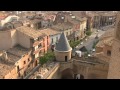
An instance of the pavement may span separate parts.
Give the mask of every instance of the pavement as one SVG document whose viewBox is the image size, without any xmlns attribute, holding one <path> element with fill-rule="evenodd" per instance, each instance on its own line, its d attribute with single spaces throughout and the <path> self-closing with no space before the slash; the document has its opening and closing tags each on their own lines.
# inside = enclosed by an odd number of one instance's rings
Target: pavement
<svg viewBox="0 0 120 90">
<path fill-rule="evenodd" d="M 113 27 L 111 26 L 106 26 L 108 27 L 103 27 L 104 31 L 99 29 L 99 32 L 97 32 L 97 29 L 93 29 L 94 32 L 93 32 L 91 36 L 90 35 L 87 41 L 83 41 L 83 44 L 81 46 L 80 43 L 76 49 L 77 50 L 78 50 L 82 47 L 85 46 L 88 51 L 90 52 L 91 49 L 92 51 L 92 47 L 95 41 L 96 42 L 98 40 L 99 40 L 100 37 L 102 35 L 108 30 L 109 30 L 109 28 Z M 99 37 L 98 39 L 96 39 L 95 38 L 98 33 L 98 37 Z"/>
</svg>

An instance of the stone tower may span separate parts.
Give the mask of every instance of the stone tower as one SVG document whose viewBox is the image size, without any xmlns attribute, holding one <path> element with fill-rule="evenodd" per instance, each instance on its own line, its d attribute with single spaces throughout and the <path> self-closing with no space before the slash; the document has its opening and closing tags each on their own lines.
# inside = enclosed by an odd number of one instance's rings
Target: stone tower
<svg viewBox="0 0 120 90">
<path fill-rule="evenodd" d="M 117 15 L 116 23 L 115 28 L 114 41 L 112 47 L 113 45 L 112 49 L 111 60 L 110 61 L 108 73 L 108 79 L 120 79 L 120 11 Z"/>
<path fill-rule="evenodd" d="M 59 41 L 56 46 L 55 49 L 55 56 L 57 61 L 62 61 L 66 62 L 70 60 L 71 58 L 71 54 L 72 48 L 70 46 L 66 36 L 64 32 L 63 32 L 60 37 Z"/>
</svg>

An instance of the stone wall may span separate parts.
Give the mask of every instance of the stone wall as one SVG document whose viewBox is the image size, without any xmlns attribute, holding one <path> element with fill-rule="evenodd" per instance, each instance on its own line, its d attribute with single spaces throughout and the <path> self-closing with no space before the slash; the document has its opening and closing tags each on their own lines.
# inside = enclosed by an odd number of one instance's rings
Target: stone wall
<svg viewBox="0 0 120 90">
<path fill-rule="evenodd" d="M 70 60 L 71 58 L 71 51 L 67 52 L 61 52 L 55 51 L 56 60 L 59 61 L 65 61 L 65 56 L 67 56 L 67 59 Z"/>
<path fill-rule="evenodd" d="M 111 57 L 109 70 L 108 75 L 108 79 L 120 79 L 120 41 L 116 40 L 113 44 L 112 53 Z"/>
</svg>

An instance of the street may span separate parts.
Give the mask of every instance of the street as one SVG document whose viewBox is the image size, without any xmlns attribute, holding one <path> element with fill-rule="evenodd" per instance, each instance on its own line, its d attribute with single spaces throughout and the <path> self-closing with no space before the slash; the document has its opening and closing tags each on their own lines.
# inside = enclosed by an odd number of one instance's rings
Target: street
<svg viewBox="0 0 120 90">
<path fill-rule="evenodd" d="M 99 38 L 99 37 L 105 33 L 106 31 L 107 29 L 108 31 L 108 27 L 104 27 L 104 30 L 100 30 L 97 32 L 96 33 L 97 30 L 95 28 L 94 31 L 90 37 L 89 35 L 89 39 L 87 41 L 83 41 L 83 44 L 81 46 L 80 43 L 76 49 L 77 50 L 79 50 L 81 47 L 85 46 L 89 53 L 90 50 L 92 50 L 92 47 L 94 43 L 95 42 L 100 39 Z M 98 39 L 95 39 L 95 38 L 98 33 L 98 38 Z M 113 26 L 109 26 L 109 28 L 111 27 Z"/>
</svg>

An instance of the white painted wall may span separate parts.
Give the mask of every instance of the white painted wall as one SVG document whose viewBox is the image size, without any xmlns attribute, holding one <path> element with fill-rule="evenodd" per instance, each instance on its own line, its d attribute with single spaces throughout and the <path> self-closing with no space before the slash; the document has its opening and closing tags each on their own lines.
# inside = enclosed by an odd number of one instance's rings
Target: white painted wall
<svg viewBox="0 0 120 90">
<path fill-rule="evenodd" d="M 3 20 L 1 20 L 1 26 L 2 26 L 6 23 L 10 22 L 14 19 L 18 19 L 17 20 L 21 17 L 19 17 L 15 15 L 11 15 L 13 16 L 9 16 Z"/>
</svg>

